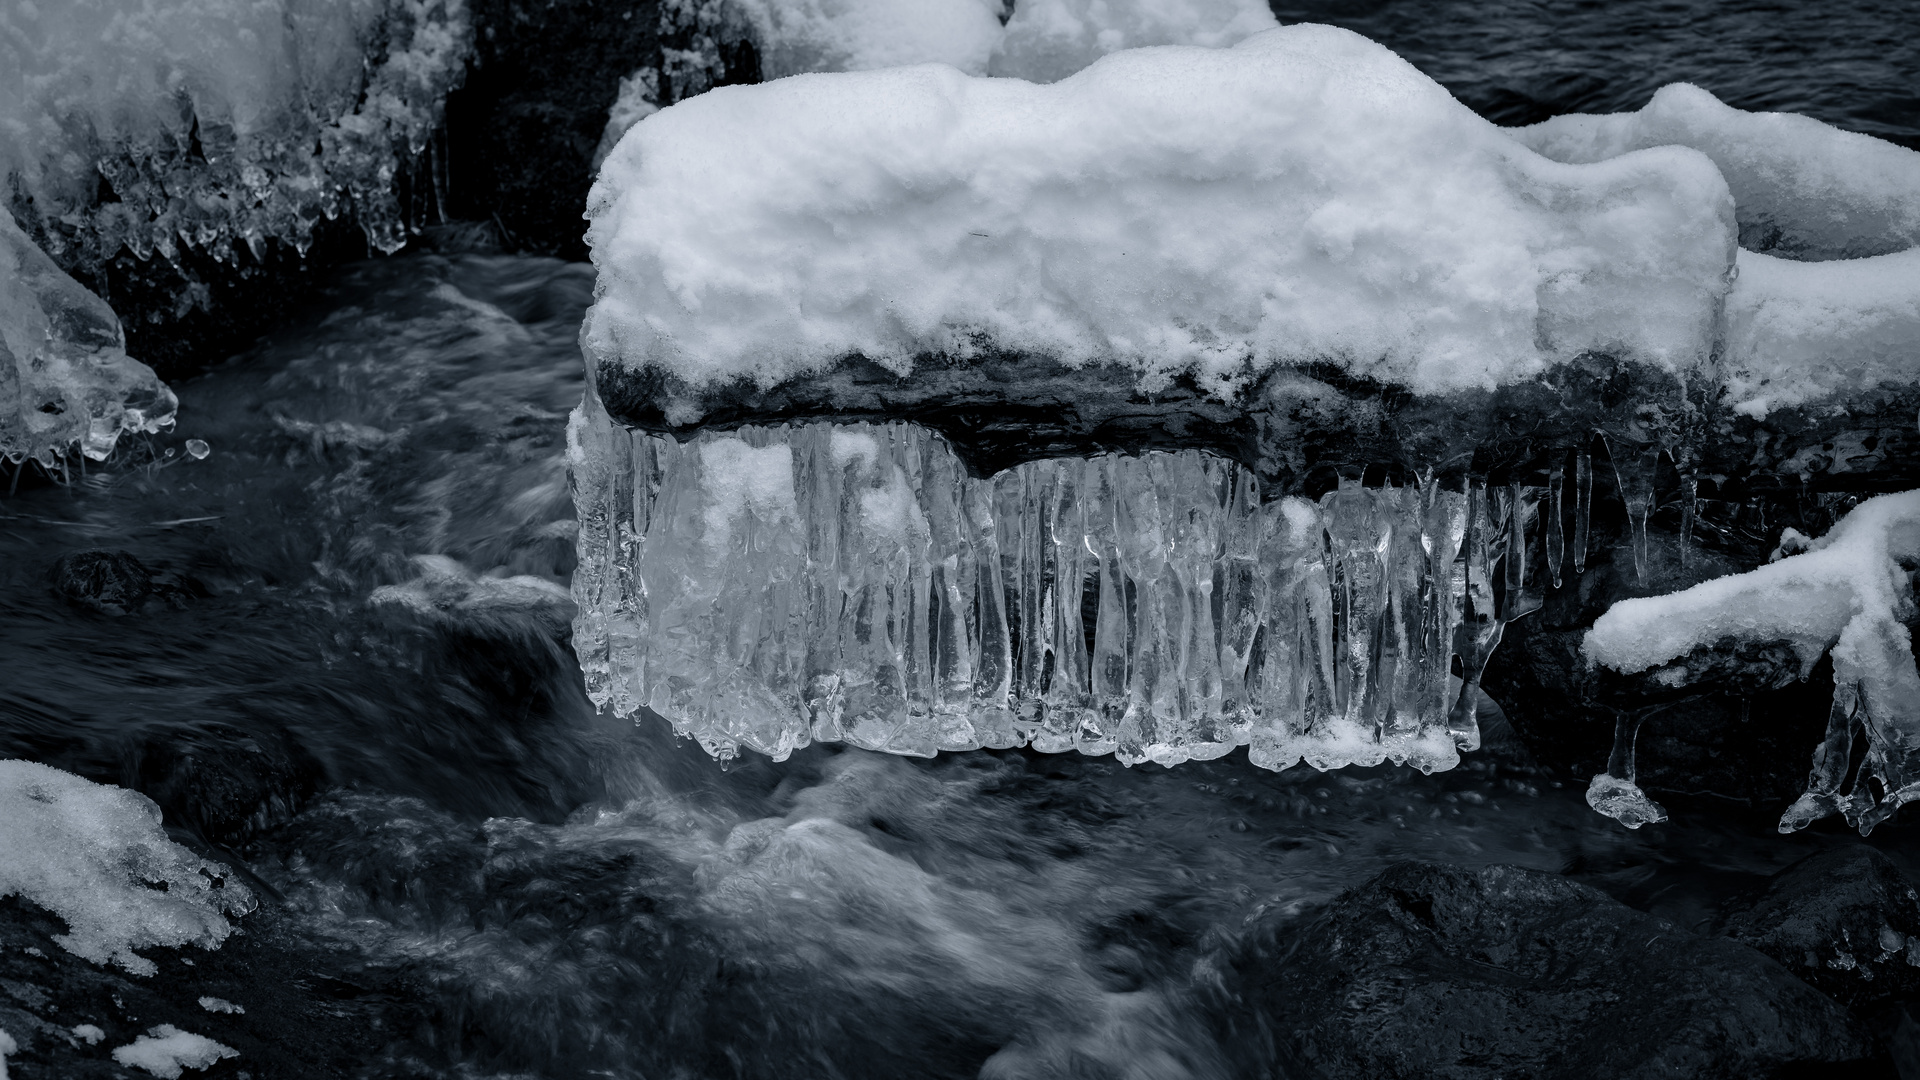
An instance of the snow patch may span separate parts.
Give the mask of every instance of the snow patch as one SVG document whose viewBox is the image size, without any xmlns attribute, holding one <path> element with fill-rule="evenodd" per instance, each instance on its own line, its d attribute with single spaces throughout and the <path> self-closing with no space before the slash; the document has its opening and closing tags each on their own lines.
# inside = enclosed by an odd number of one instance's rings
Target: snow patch
<svg viewBox="0 0 1920 1080">
<path fill-rule="evenodd" d="M 1737 257 L 1738 278 L 1727 302 L 1727 344 L 1725 350 L 1730 405 L 1737 412 L 1762 419 L 1772 410 L 1850 395 L 1865 395 L 1888 383 L 1911 387 L 1920 375 L 1920 246 L 1905 251 L 1868 258 L 1813 263 L 1797 262 L 1742 250 Z M 1919 195 L 1912 205 L 1920 212 Z"/>
<path fill-rule="evenodd" d="M 907 376 L 922 356 L 963 359 L 985 348 L 1025 353 L 1069 364 L 1116 363 L 1133 368 L 1149 391 L 1181 373 L 1228 397 L 1255 371 L 1290 362 L 1335 361 L 1354 373 L 1428 392 L 1495 386 L 1592 349 L 1680 371 L 1706 361 L 1735 250 L 1731 200 L 1716 168 L 1695 150 L 1660 147 L 1581 167 L 1552 162 L 1521 147 L 1387 49 L 1341 29 L 1298 25 L 1257 35 L 1233 49 L 1167 48 L 1119 52 L 1054 85 L 974 78 L 941 66 L 790 78 L 767 86 L 724 87 L 670 107 L 637 126 L 609 157 L 591 194 L 589 240 L 600 279 L 582 338 L 590 361 L 656 369 L 697 388 L 745 378 L 766 386 L 858 354 Z"/>
<path fill-rule="evenodd" d="M 201 996 L 198 1000 L 198 1004 L 204 1009 L 210 1012 L 232 1014 L 243 1014 L 247 1011 L 243 1007 L 220 998 L 209 996 Z"/>
<path fill-rule="evenodd" d="M 72 1032 L 73 1037 L 90 1045 L 96 1045 L 105 1039 L 105 1032 L 96 1025 L 88 1024 L 81 1024 L 73 1027 Z"/>
<path fill-rule="evenodd" d="M 1049 83 L 1066 77 L 1106 55 L 1123 49 L 1167 45 L 1226 47 L 1279 25 L 1264 0 L 1019 0 L 988 67 L 988 74 Z"/>
<path fill-rule="evenodd" d="M 227 919 L 253 910 L 255 899 L 225 866 L 202 859 L 166 838 L 157 805 L 136 792 L 87 780 L 38 763 L 0 759 L 0 896 L 18 894 L 65 920 L 70 931 L 53 939 L 65 949 L 96 964 L 116 963 L 135 975 L 154 975 L 156 965 L 133 950 L 150 946 L 175 947 L 190 943 L 217 949 L 233 930 Z"/>
<path fill-rule="evenodd" d="M 203 1070 L 223 1059 L 239 1056 L 237 1051 L 206 1037 L 163 1024 L 150 1029 L 148 1034 L 138 1037 L 135 1042 L 112 1051 L 112 1058 L 123 1066 L 140 1068 L 165 1080 L 177 1080 L 186 1069 Z"/>
</svg>

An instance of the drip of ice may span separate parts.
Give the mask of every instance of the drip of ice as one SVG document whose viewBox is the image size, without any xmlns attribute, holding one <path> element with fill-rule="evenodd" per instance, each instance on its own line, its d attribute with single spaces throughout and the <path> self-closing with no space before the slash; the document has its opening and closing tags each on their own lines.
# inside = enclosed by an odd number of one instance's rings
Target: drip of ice
<svg viewBox="0 0 1920 1080">
<path fill-rule="evenodd" d="M 121 325 L 110 307 L 62 271 L 24 235 L 7 212 L 0 210 L 0 458 L 17 467 L 31 457 L 51 473 L 74 451 L 93 461 L 107 458 L 123 432 L 155 432 L 172 427 L 177 401 L 172 392 L 144 365 L 126 356 Z"/>
<path fill-rule="evenodd" d="M 1593 486 L 1593 471 L 1590 451 L 1584 445 L 1575 452 L 1575 528 L 1573 554 L 1575 574 L 1584 574 L 1588 552 Z"/>
<path fill-rule="evenodd" d="M 31 207 L 31 226 L 67 265 L 99 265 L 125 247 L 144 260 L 157 254 L 173 262 L 188 247 L 228 261 L 242 242 L 258 257 L 271 239 L 305 250 L 318 222 L 350 212 L 375 248 L 390 253 L 406 243 L 409 222 L 395 194 L 396 177 L 428 151 L 446 93 L 462 78 L 471 37 L 465 0 L 263 0 L 164 0 L 132 6 L 113 0 L 0 6 L 0 68 L 12 77 L 0 82 L 0 177 L 13 183 L 15 212 Z M 95 204 L 103 178 L 115 197 Z"/>
<path fill-rule="evenodd" d="M 1826 737 L 1815 753 L 1808 789 L 1782 816 L 1781 831 L 1793 831 L 1835 812 L 1865 833 L 1920 794 L 1920 682 L 1905 621 L 1912 616 L 1913 600 L 1908 568 L 1920 564 L 1920 491 L 1861 501 L 1822 539 L 1783 536 L 1781 558 L 1756 570 L 1709 581 L 1672 595 L 1620 601 L 1598 620 L 1585 638 L 1584 651 L 1594 661 L 1630 674 L 1663 665 L 1694 650 L 1742 642 L 1793 644 L 1806 671 L 1825 653 L 1831 653 L 1836 688 Z M 1865 742 L 1864 753 L 1855 754 L 1856 741 Z"/>
<path fill-rule="evenodd" d="M 1642 718 L 1622 715 L 1617 718 L 1615 735 L 1606 772 L 1594 776 L 1586 796 L 1589 806 L 1598 813 L 1616 820 L 1629 829 L 1637 829 L 1646 824 L 1656 824 L 1669 820 L 1666 811 L 1643 792 L 1635 782 L 1634 746 Z"/>
<path fill-rule="evenodd" d="M 1265 768 L 1397 762 L 1444 770 L 1478 743 L 1473 687 L 1506 622 L 1538 607 L 1540 584 L 1525 562 L 1541 488 L 1447 490 L 1430 477 L 1404 487 L 1366 488 L 1349 479 L 1316 503 L 1293 497 L 1265 501 L 1245 468 L 1195 451 L 1032 461 L 985 480 L 970 476 L 942 439 L 916 426 L 817 423 L 705 433 L 684 443 L 614 425 L 591 398 L 570 424 L 570 457 L 581 524 L 575 638 L 592 699 L 624 716 L 651 708 L 722 759 L 747 748 L 779 758 L 817 739 L 905 754 L 1022 745 L 1169 763 L 1220 756 L 1243 744 Z M 1448 688 L 1456 653 L 1469 677 L 1457 695 Z"/>
<path fill-rule="evenodd" d="M 1631 531 L 1631 547 L 1636 579 L 1645 582 L 1650 566 L 1650 555 L 1648 541 L 1648 524 L 1656 499 L 1656 481 L 1663 450 L 1657 443 L 1639 446 L 1620 440 L 1607 440 L 1612 465 Z"/>
</svg>

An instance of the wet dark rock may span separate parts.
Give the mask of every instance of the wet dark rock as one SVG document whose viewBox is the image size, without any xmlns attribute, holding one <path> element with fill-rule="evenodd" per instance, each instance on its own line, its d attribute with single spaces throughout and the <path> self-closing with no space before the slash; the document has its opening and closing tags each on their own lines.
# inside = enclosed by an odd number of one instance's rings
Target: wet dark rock
<svg viewBox="0 0 1920 1080">
<path fill-rule="evenodd" d="M 1404 862 L 1344 896 L 1318 919 L 1300 930 L 1282 926 L 1256 932 L 1232 962 L 1238 997 L 1261 1018 L 1237 1034 L 1248 1048 L 1264 1045 L 1271 1060 L 1247 1065 L 1290 1076 L 1489 1078 L 1757 1077 L 1804 1064 L 1858 1062 L 1871 1048 L 1861 1028 L 1847 1011 L 1762 954 L 1728 939 L 1697 936 L 1558 875 L 1512 867 L 1464 868 Z"/>
<path fill-rule="evenodd" d="M 116 968 L 96 966 L 65 951 L 51 939 L 67 929 L 61 920 L 30 903 L 13 896 L 0 900 L 0 1025 L 20 1047 L 5 1062 L 14 1080 L 74 1080 L 145 1075 L 117 1065 L 110 1053 L 163 1024 L 210 1038 L 239 1053 L 191 1077 L 331 1080 L 363 1074 L 414 1026 L 419 1012 L 414 989 L 394 976 L 346 965 L 336 955 L 298 940 L 284 916 L 266 907 L 245 918 L 240 931 L 216 952 L 194 948 L 146 950 L 161 970 L 150 978 L 135 978 Z M 244 1012 L 213 1011 L 199 1003 L 202 996 L 239 1006 Z M 105 1037 L 92 1044 L 74 1030 L 83 1024 L 97 1027 Z"/>
<path fill-rule="evenodd" d="M 319 762 L 288 734 L 266 730 L 251 733 L 223 724 L 204 724 L 185 728 L 170 727 L 149 733 L 134 749 L 127 773 L 116 779 L 155 800 L 170 825 L 183 826 L 202 840 L 234 849 L 291 819 L 323 784 L 323 771 Z"/>
<path fill-rule="evenodd" d="M 1891 999 L 1920 999 L 1920 893 L 1889 858 L 1866 844 L 1854 844 L 1813 855 L 1778 873 L 1760 897 L 1725 920 L 1723 933 L 1776 959 L 1803 980 L 1850 1006 L 1867 1006 Z"/>
<path fill-rule="evenodd" d="M 51 576 L 55 590 L 71 602 L 110 615 L 126 615 L 138 610 L 156 592 L 154 571 L 129 552 L 112 550 L 87 550 L 63 556 L 53 566 Z"/>
</svg>

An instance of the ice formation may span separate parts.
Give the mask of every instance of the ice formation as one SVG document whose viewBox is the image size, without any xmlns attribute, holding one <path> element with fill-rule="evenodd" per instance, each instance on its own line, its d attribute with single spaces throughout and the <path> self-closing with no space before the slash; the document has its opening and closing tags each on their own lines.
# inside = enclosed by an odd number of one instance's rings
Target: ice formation
<svg viewBox="0 0 1920 1080">
<path fill-rule="evenodd" d="M 409 210 L 397 202 L 395 178 L 426 152 L 446 93 L 462 77 L 471 34 L 464 0 L 161 0 L 132 6 L 113 0 L 64 0 L 0 7 L 0 133 L 0 177 L 13 185 L 14 209 L 66 264 L 99 263 L 125 246 L 142 259 L 193 248 L 230 260 L 241 243 L 260 255 L 267 240 L 288 241 L 304 251 L 317 222 L 350 212 L 378 250 L 394 251 L 406 242 Z M 103 180 L 114 197 L 96 200 Z"/>
<path fill-rule="evenodd" d="M 95 461 L 106 458 L 123 432 L 155 432 L 172 426 L 177 402 L 172 392 L 144 365 L 126 356 L 120 322 L 109 307 L 59 268 L 23 234 L 7 211 L 0 210 L 0 458 L 17 467 L 30 457 L 51 471 L 74 450 Z"/>
<path fill-rule="evenodd" d="M 1160 45 L 1230 46 L 1254 34 L 1279 26 L 1265 0 L 1018 0 L 988 67 L 989 74 L 1041 82 L 1056 82 L 1114 51 Z"/>
<path fill-rule="evenodd" d="M 1906 623 L 1915 616 L 1910 568 L 1920 566 L 1920 491 L 1870 498 L 1854 508 L 1824 537 L 1805 544 L 1805 550 L 1749 572 L 1708 581 L 1673 595 L 1619 601 L 1595 623 L 1583 643 L 1590 660 L 1627 673 L 1649 671 L 1683 658 L 1694 649 L 1741 642 L 1790 642 L 1807 670 L 1826 652 L 1832 655 L 1836 688 L 1826 738 L 1816 752 L 1808 790 L 1781 818 L 1782 832 L 1797 830 L 1819 818 L 1838 812 L 1864 833 L 1920 794 L 1920 680 Z M 1865 752 L 1855 769 L 1855 740 L 1864 742 Z"/>
<path fill-rule="evenodd" d="M 181 1030 L 171 1025 L 163 1024 L 155 1027 L 131 1044 L 114 1049 L 111 1056 L 117 1063 L 129 1068 L 138 1068 L 166 1080 L 178 1080 L 186 1069 L 204 1070 L 224 1059 L 239 1056 L 235 1050 L 204 1036 Z"/>
<path fill-rule="evenodd" d="M 1343 485 L 1320 500 L 1263 499 L 1247 469 L 1195 451 L 1032 461 L 988 479 L 970 477 L 944 441 L 916 426 L 811 424 L 704 434 L 686 443 L 616 427 L 589 402 L 571 423 L 569 454 L 582 513 L 575 641 L 594 701 L 625 716 L 647 706 L 724 759 L 744 747 L 780 758 L 816 739 L 927 757 L 941 750 L 1023 745 L 1169 763 L 1216 757 L 1246 744 L 1255 763 L 1280 770 L 1303 760 L 1321 769 L 1389 760 L 1443 770 L 1478 743 L 1473 691 L 1449 688 L 1454 657 L 1473 685 L 1508 621 L 1539 607 L 1546 570 L 1528 552 L 1561 554 L 1559 530 L 1543 531 L 1539 488 L 1445 490 L 1431 478 L 1403 488 Z"/>
<path fill-rule="evenodd" d="M 1753 454 L 1711 435 L 1791 407 L 1807 425 L 1920 376 L 1920 252 L 1907 250 L 1920 155 L 1798 119 L 1741 114 L 1688 87 L 1669 88 L 1644 112 L 1507 131 L 1485 123 L 1387 50 L 1339 29 L 1296 25 L 1230 47 L 1121 51 L 1046 86 L 926 66 L 722 88 L 657 112 L 612 149 L 589 200 L 597 295 L 581 337 L 591 382 L 569 443 L 581 527 L 575 640 L 594 700 L 625 715 L 652 708 L 721 758 L 835 739 L 900 753 L 1021 744 L 1172 763 L 1245 746 L 1260 765 L 1401 761 L 1443 769 L 1475 742 L 1475 683 L 1506 627 L 1587 567 L 1596 485 L 1612 482 L 1627 514 L 1631 565 L 1645 581 L 1660 477 L 1677 476 L 1683 563 L 1706 459 Z M 1160 443 L 1072 427 L 984 457 L 967 426 L 1017 426 L 1053 403 L 1105 425 L 1093 401 L 1161 418 Z M 1666 817 L 1634 782 L 1632 723 L 1588 801 L 1632 827 Z M 1310 502 L 1287 455 L 1339 428 L 1337 489 Z M 1517 417 L 1497 467 L 1476 458 L 1501 410 Z M 1148 449 L 1200 443 L 1236 458 Z"/>
<path fill-rule="evenodd" d="M 0 896 L 19 895 L 65 920 L 69 932 L 54 938 L 63 948 L 96 964 L 116 963 L 135 975 L 153 975 L 156 965 L 133 950 L 150 946 L 218 948 L 233 930 L 227 918 L 251 911 L 255 902 L 249 890 L 223 866 L 199 858 L 166 837 L 158 808 L 143 795 L 117 787 L 97 784 L 38 763 L 0 759 Z"/>
<path fill-rule="evenodd" d="M 1055 85 L 977 78 L 932 66 L 717 89 L 639 124 L 608 158 L 590 197 L 589 241 L 601 276 L 582 339 L 590 362 L 656 370 L 693 387 L 749 378 L 765 386 L 857 354 L 906 375 L 918 358 L 1006 350 L 1077 366 L 1097 362 L 1133 366 L 1147 389 L 1183 373 L 1226 395 L 1259 370 L 1287 362 L 1333 360 L 1358 375 L 1433 393 L 1534 377 L 1547 365 L 1595 349 L 1682 371 L 1706 362 L 1734 250 L 1731 201 L 1717 170 L 1698 152 L 1667 146 L 1578 167 L 1532 155 L 1386 49 L 1334 27 L 1296 26 L 1255 36 L 1234 49 L 1166 48 L 1118 53 Z"/>
<path fill-rule="evenodd" d="M 1664 145 L 1687 146 L 1704 152 L 1723 172 L 1738 207 L 1742 247 L 1786 258 L 1817 261 L 1889 254 L 1920 244 L 1920 153 L 1865 134 L 1843 131 L 1810 117 L 1783 113 L 1751 113 L 1725 105 L 1705 90 L 1687 83 L 1664 86 L 1639 112 L 1604 115 L 1563 115 L 1511 133 L 1515 139 L 1553 160 L 1578 163 L 1603 161 L 1635 150 Z"/>
</svg>

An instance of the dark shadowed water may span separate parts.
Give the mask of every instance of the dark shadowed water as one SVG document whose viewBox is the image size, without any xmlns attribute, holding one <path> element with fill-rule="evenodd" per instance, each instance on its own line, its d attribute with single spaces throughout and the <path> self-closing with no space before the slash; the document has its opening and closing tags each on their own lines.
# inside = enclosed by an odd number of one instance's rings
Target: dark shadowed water
<svg viewBox="0 0 1920 1080">
<path fill-rule="evenodd" d="M 655 718 L 635 725 L 593 713 L 565 644 L 573 518 L 562 457 L 564 416 L 582 390 L 574 333 L 592 291 L 591 268 L 529 257 L 409 255 L 345 269 L 313 301 L 312 314 L 179 390 L 181 426 L 62 486 L 27 486 L 0 505 L 0 757 L 28 757 L 152 793 L 184 840 L 245 862 L 307 930 L 375 968 L 404 969 L 439 1002 L 427 1027 L 395 1039 L 391 1058 L 425 1074 L 656 1077 L 1235 1076 L 1215 987 L 1249 926 L 1297 920 L 1398 858 L 1514 864 L 1568 873 L 1686 926 L 1711 927 L 1728 898 L 1843 833 L 1775 834 L 1778 808 L 1672 804 L 1674 822 L 1630 833 L 1584 806 L 1585 777 L 1554 776 L 1498 735 L 1456 772 L 1428 777 L 1402 768 L 1269 774 L 1235 757 L 1169 769 L 1023 751 L 956 754 L 925 762 L 826 746 L 723 770 Z M 1384 40 L 1494 117 L 1512 123 L 1554 111 L 1637 107 L 1662 82 L 1693 79 L 1739 106 L 1798 109 L 1863 131 L 1917 135 L 1912 4 L 1807 5 L 1432 3 L 1319 5 L 1314 12 Z M 91 548 L 127 553 L 125 615 L 93 610 L 55 591 L 55 563 Z M 1912 847 L 1910 824 L 1874 834 L 1896 858 Z"/>
</svg>

